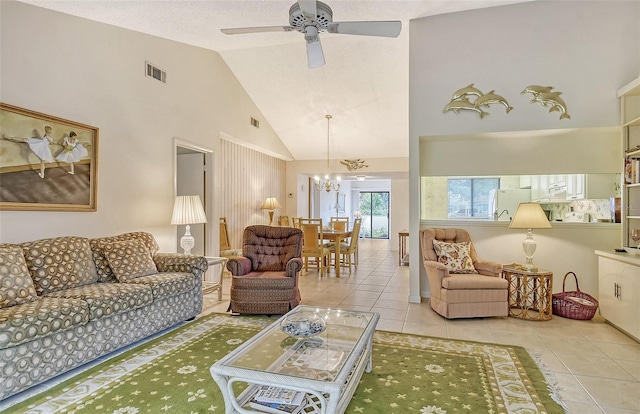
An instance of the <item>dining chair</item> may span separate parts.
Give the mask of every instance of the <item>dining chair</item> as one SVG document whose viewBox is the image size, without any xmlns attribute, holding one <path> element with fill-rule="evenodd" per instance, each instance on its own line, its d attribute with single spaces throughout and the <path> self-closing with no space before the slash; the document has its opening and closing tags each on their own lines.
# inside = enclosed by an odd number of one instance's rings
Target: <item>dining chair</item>
<svg viewBox="0 0 640 414">
<path fill-rule="evenodd" d="M 294 229 L 295 228 L 300 228 L 300 218 L 302 217 L 292 217 L 292 221 Z"/>
<path fill-rule="evenodd" d="M 280 215 L 279 218 L 279 226 L 284 227 L 290 227 L 289 215 Z"/>
<path fill-rule="evenodd" d="M 233 249 L 231 246 L 226 217 L 219 217 L 219 255 L 223 257 L 235 256 L 243 254 L 241 249 Z"/>
<path fill-rule="evenodd" d="M 331 217 L 330 220 L 330 227 L 336 231 L 344 231 L 348 230 L 349 226 L 349 217 Z"/>
<path fill-rule="evenodd" d="M 361 218 L 356 218 L 353 224 L 352 235 L 347 242 L 341 242 L 340 247 L 340 257 L 335 257 L 336 253 L 335 244 L 329 248 L 334 257 L 334 262 L 341 266 L 348 267 L 350 274 L 352 265 L 354 265 L 357 270 L 358 260 L 358 243 L 361 224 Z"/>
<path fill-rule="evenodd" d="M 306 218 L 300 217 L 299 219 L 300 225 L 307 224 L 319 224 L 321 227 L 322 229 L 323 223 L 323 222 L 322 218 Z"/>
<path fill-rule="evenodd" d="M 313 223 L 305 223 L 301 221 L 301 229 L 303 233 L 303 238 L 302 257 L 304 260 L 304 268 L 308 273 L 309 258 L 315 258 L 316 269 L 319 270 L 321 275 L 327 270 L 330 252 L 330 250 L 323 246 L 323 231 L 321 221 L 319 218 L 320 222 L 316 221 Z"/>
<path fill-rule="evenodd" d="M 349 217 L 330 217 L 330 228 L 334 231 L 339 232 L 343 232 L 348 230 L 349 226 Z M 335 246 L 334 241 L 324 242 L 324 247 L 331 248 Z"/>
</svg>

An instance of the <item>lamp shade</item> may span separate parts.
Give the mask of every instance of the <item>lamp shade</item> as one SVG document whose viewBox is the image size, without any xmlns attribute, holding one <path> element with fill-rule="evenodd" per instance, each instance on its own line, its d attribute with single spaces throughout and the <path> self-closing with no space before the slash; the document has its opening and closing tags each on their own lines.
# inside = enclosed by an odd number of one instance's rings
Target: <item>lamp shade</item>
<svg viewBox="0 0 640 414">
<path fill-rule="evenodd" d="M 263 204 L 261 208 L 262 209 L 271 210 L 278 209 L 282 208 L 282 207 L 275 197 L 268 197 Z"/>
<path fill-rule="evenodd" d="M 521 229 L 536 229 L 551 228 L 551 225 L 539 203 L 520 203 L 512 220 L 508 228 Z"/>
<path fill-rule="evenodd" d="M 206 214 L 205 214 L 202 203 L 198 195 L 193 195 L 189 196 L 177 196 L 175 200 L 171 221 L 171 225 L 183 225 L 203 223 L 207 222 Z"/>
</svg>

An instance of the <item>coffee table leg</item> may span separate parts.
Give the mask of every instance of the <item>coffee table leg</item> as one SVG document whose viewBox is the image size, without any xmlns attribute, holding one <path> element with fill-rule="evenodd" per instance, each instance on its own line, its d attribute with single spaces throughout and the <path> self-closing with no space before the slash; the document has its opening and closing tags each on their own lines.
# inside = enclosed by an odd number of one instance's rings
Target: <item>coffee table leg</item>
<svg viewBox="0 0 640 414">
<path fill-rule="evenodd" d="M 233 402 L 235 402 L 235 398 L 229 394 L 228 387 L 228 382 L 226 376 L 217 374 L 218 373 L 211 372 L 212 377 L 217 384 L 223 396 L 225 407 L 225 414 L 232 414 L 236 412 L 234 408 Z"/>
<path fill-rule="evenodd" d="M 373 338 L 371 337 L 368 342 L 366 351 L 368 354 L 368 361 L 365 370 L 369 374 L 372 370 L 373 365 L 372 364 L 372 340 Z"/>
</svg>

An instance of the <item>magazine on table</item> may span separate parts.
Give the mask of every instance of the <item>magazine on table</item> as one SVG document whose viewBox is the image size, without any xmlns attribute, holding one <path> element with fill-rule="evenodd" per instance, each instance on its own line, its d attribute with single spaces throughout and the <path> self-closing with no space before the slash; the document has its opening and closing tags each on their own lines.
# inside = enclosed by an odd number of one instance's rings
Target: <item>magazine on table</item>
<svg viewBox="0 0 640 414">
<path fill-rule="evenodd" d="M 282 414 L 297 414 L 304 408 L 306 401 L 304 392 L 297 392 L 290 404 L 279 403 L 259 401 L 253 398 L 249 401 L 249 406 L 254 409 L 267 413 Z"/>
<path fill-rule="evenodd" d="M 259 386 L 252 399 L 260 402 L 271 403 L 292 404 L 294 403 L 294 399 L 299 398 L 298 394 L 304 394 L 304 393 L 297 391 L 275 386 L 263 385 Z"/>
</svg>

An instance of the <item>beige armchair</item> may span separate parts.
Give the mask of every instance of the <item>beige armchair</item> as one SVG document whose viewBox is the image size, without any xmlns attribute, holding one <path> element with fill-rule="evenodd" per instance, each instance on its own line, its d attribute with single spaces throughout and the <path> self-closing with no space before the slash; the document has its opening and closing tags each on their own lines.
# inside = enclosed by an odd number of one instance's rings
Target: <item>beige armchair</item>
<svg viewBox="0 0 640 414">
<path fill-rule="evenodd" d="M 506 280 L 501 277 L 502 264 L 495 262 L 479 259 L 468 232 L 462 229 L 440 229 L 431 228 L 420 231 L 422 257 L 430 288 L 430 307 L 445 318 L 460 318 L 502 316 L 508 316 L 508 285 Z M 446 249 L 454 249 L 453 253 L 447 255 Z M 434 248 L 434 240 L 441 243 Z"/>
</svg>

